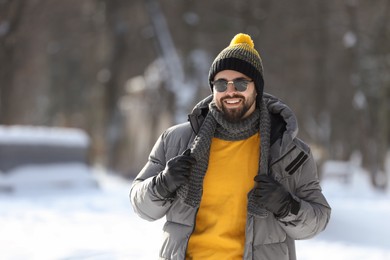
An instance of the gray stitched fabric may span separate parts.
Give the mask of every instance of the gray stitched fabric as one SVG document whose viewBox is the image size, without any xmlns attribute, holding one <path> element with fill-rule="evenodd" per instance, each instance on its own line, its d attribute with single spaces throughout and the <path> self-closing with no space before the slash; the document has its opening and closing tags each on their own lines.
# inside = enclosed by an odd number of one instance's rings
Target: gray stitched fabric
<svg viewBox="0 0 390 260">
<path fill-rule="evenodd" d="M 261 140 L 260 147 L 259 174 L 267 174 L 268 170 L 268 161 L 270 141 L 270 118 L 263 98 L 260 107 L 246 119 L 238 123 L 231 123 L 226 121 L 218 110 L 213 102 L 209 105 L 210 112 L 207 115 L 191 148 L 191 155 L 196 158 L 197 163 L 193 166 L 189 181 L 186 185 L 182 185 L 177 191 L 177 196 L 187 205 L 191 207 L 199 207 L 202 193 L 203 181 L 208 165 L 209 156 L 211 141 L 213 137 L 231 141 L 244 140 L 260 131 Z M 266 211 L 257 207 L 253 200 L 252 191 L 248 199 L 248 211 L 253 214 L 260 216 L 266 216 Z"/>
<path fill-rule="evenodd" d="M 210 112 L 218 123 L 214 133 L 214 137 L 225 140 L 230 141 L 235 141 L 244 140 L 257 133 L 259 124 L 260 116 L 260 111 L 257 109 L 248 117 L 238 123 L 232 123 L 225 120 L 222 114 L 216 107 L 214 103 L 210 103 Z"/>
<path fill-rule="evenodd" d="M 193 166 L 189 181 L 187 184 L 181 186 L 177 191 L 177 196 L 184 201 L 183 202 L 189 206 L 194 207 L 199 207 L 202 192 L 203 180 L 205 174 L 208 166 L 209 151 L 211 143 L 212 138 L 216 129 L 217 123 L 211 113 L 208 113 L 200 129 L 198 134 L 195 139 L 193 145 L 191 149 L 191 155 L 195 157 L 198 162 Z"/>
<path fill-rule="evenodd" d="M 268 174 L 269 151 L 270 149 L 270 137 L 271 125 L 270 116 L 264 100 L 263 98 L 260 108 L 260 123 L 259 128 L 261 139 L 260 148 L 261 156 L 260 154 L 259 169 L 258 174 Z M 259 208 L 258 204 L 255 202 L 255 198 L 253 194 L 253 190 L 252 189 L 248 196 L 248 205 L 247 207 L 248 213 L 262 217 L 266 217 L 269 213 L 263 208 Z"/>
</svg>

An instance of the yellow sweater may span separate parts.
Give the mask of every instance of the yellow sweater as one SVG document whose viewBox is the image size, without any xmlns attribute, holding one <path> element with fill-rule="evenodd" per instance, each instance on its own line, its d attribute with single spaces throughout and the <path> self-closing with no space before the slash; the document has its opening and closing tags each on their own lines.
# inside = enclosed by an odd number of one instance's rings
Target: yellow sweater
<svg viewBox="0 0 390 260">
<path fill-rule="evenodd" d="M 186 259 L 204 260 L 211 259 L 242 259 L 243 255 L 245 239 L 245 230 L 247 210 L 247 195 L 254 185 L 254 178 L 258 172 L 260 137 L 258 133 L 243 141 L 226 141 L 213 137 L 210 149 L 210 155 L 208 167 L 204 180 L 202 198 L 197 216 L 195 229 L 190 238 L 187 250 Z"/>
</svg>

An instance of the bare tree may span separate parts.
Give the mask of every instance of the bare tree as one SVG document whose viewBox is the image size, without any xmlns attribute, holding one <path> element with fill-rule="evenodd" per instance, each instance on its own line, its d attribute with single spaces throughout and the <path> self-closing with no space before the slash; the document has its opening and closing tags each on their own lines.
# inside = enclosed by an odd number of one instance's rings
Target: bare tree
<svg viewBox="0 0 390 260">
<path fill-rule="evenodd" d="M 13 116 L 11 106 L 12 103 L 13 77 L 15 69 L 15 65 L 14 54 L 18 39 L 16 35 L 22 19 L 23 12 L 26 2 L 25 0 L 8 0 L 0 2 L 0 68 L 1 66 L 0 75 L 0 124 L 11 124 Z"/>
</svg>

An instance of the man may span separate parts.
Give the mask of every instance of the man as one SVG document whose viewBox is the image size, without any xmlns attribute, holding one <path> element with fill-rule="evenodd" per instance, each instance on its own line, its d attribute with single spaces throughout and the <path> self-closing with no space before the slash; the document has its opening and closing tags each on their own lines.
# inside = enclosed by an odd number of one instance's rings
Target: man
<svg viewBox="0 0 390 260">
<path fill-rule="evenodd" d="M 296 137 L 298 129 L 296 119 L 290 108 L 274 97 L 263 92 L 263 69 L 261 59 L 250 36 L 245 34 L 238 34 L 232 40 L 229 46 L 218 55 L 211 66 L 209 74 L 209 83 L 213 94 L 198 104 L 189 116 L 189 122 L 171 127 L 160 136 L 149 156 L 149 160 L 133 182 L 130 193 L 131 202 L 136 213 L 143 218 L 152 221 L 165 216 L 167 221 L 164 227 L 164 239 L 159 259 L 250 259 L 273 260 L 296 259 L 294 240 L 310 238 L 322 231 L 329 221 L 331 209 L 321 191 L 314 160 L 308 146 Z"/>
</svg>

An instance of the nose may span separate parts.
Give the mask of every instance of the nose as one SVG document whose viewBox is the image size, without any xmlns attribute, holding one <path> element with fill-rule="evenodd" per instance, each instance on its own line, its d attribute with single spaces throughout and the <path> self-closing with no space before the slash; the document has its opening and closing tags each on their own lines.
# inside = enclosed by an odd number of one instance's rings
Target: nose
<svg viewBox="0 0 390 260">
<path fill-rule="evenodd" d="M 228 81 L 227 84 L 227 88 L 226 93 L 231 95 L 232 94 L 236 93 L 237 91 L 234 85 L 234 82 L 232 81 Z"/>
</svg>

